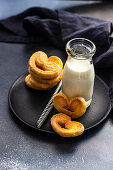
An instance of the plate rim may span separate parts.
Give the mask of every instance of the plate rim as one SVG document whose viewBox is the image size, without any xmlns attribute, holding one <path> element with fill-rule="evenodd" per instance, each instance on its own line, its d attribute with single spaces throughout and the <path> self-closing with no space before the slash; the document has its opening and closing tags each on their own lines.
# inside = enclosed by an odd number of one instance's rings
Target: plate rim
<svg viewBox="0 0 113 170">
<path fill-rule="evenodd" d="M 16 82 L 16 81 L 20 79 L 28 73 L 29 72 L 24 72 L 24 73 L 17 77 L 13 82 L 10 87 L 8 94 L 8 104 L 11 110 L 16 117 L 22 122 L 26 125 L 34 129 L 39 131 L 48 133 L 58 135 L 58 134 L 53 131 L 50 131 L 39 128 L 36 127 L 31 125 L 18 116 L 19 115 L 15 112 L 11 103 L 11 98 L 10 100 L 11 93 Z M 95 124 L 89 127 L 84 129 L 84 131 L 87 131 L 94 128 L 104 121 L 107 117 L 109 114 L 111 110 L 111 106 L 110 97 L 109 98 L 109 106 L 108 110 L 101 120 L 99 121 Z M 104 83 L 105 88 L 109 91 L 109 87 L 108 86 L 104 81 L 104 80 L 97 75 L 98 74 L 95 74 L 95 78 L 96 76 L 98 80 L 99 78 L 99 80 L 103 85 Z"/>
</svg>

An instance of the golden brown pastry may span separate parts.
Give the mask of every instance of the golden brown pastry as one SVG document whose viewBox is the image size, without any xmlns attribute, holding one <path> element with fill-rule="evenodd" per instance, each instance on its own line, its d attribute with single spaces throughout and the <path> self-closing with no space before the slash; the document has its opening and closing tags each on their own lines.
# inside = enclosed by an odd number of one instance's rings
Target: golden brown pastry
<svg viewBox="0 0 113 170">
<path fill-rule="evenodd" d="M 71 99 L 69 99 L 66 95 L 62 93 L 57 93 L 59 94 L 54 95 L 53 100 L 54 107 L 60 112 L 66 114 L 70 116 L 74 119 L 75 118 L 81 117 L 86 111 L 86 103 L 84 99 L 85 98 L 79 97 L 75 97 Z"/>
<path fill-rule="evenodd" d="M 57 57 L 55 57 L 55 63 L 53 58 L 52 62 L 51 60 L 47 58 L 47 56 L 44 52 L 40 51 L 36 52 L 31 56 L 31 57 L 29 61 L 29 69 L 32 73 L 31 74 L 35 73 L 37 76 L 38 77 L 42 79 L 51 79 L 56 78 L 59 74 L 63 67 L 63 63 L 62 63 L 61 59 L 60 59 Z M 59 66 L 57 63 L 56 65 L 56 60 L 58 60 Z"/>
<path fill-rule="evenodd" d="M 31 75 L 29 74 L 30 75 L 26 76 L 25 81 L 26 85 L 30 87 L 31 88 L 35 89 L 36 90 L 48 90 L 55 86 L 57 83 L 57 82 L 50 84 L 40 83 L 34 79 L 33 79 Z"/>
<path fill-rule="evenodd" d="M 73 137 L 81 135 L 84 131 L 84 126 L 80 123 L 75 121 L 71 121 L 71 118 L 69 116 L 62 113 L 57 113 L 59 114 L 55 114 L 51 119 L 51 125 L 54 131 L 60 135 L 60 136 L 65 137 Z"/>
<path fill-rule="evenodd" d="M 47 90 L 55 86 L 62 78 L 63 68 L 63 64 L 61 60 L 61 59 L 56 56 L 52 56 L 48 58 L 47 55 L 43 52 L 41 51 L 37 51 L 39 52 L 35 52 L 31 57 L 29 61 L 29 68 L 28 70 L 30 74 L 27 77 L 26 75 L 25 81 L 26 85 L 30 87 L 31 88 L 38 90 Z"/>
</svg>

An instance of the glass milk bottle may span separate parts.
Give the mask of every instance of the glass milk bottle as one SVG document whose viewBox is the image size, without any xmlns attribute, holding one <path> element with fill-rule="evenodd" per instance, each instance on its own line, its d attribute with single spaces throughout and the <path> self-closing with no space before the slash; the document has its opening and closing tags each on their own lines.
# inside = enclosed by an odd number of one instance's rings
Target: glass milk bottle
<svg viewBox="0 0 113 170">
<path fill-rule="evenodd" d="M 87 39 L 81 38 L 76 38 L 69 41 L 66 46 L 66 50 L 68 55 L 68 58 L 64 67 L 62 82 L 62 92 L 68 96 L 69 98 L 78 97 L 83 97 L 85 100 L 87 104 L 87 107 L 91 104 L 93 92 L 94 81 L 95 75 L 94 68 L 92 60 L 93 55 L 95 54 L 96 48 L 94 44 L 94 43 Z"/>
</svg>

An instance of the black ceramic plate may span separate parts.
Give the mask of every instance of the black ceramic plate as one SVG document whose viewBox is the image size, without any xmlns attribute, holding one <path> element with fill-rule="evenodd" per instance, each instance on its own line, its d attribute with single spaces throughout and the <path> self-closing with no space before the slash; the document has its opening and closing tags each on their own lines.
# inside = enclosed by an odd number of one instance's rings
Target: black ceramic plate
<svg viewBox="0 0 113 170">
<path fill-rule="evenodd" d="M 56 108 L 53 108 L 48 117 L 40 129 L 37 128 L 36 125 L 38 119 L 53 93 L 56 87 L 50 90 L 46 91 L 38 91 L 31 89 L 25 85 L 24 79 L 27 74 L 28 73 L 25 73 L 16 80 L 12 86 L 9 93 L 9 104 L 14 114 L 22 121 L 26 124 L 38 130 L 47 132 L 52 133 L 54 133 L 51 127 L 50 123 L 50 119 L 52 115 L 58 113 L 55 109 Z M 85 114 L 83 116 L 76 120 L 80 122 L 84 125 L 85 129 L 86 130 L 90 129 L 94 127 L 100 123 L 106 118 L 110 111 L 111 107 L 110 108 L 110 103 L 108 91 L 108 88 L 104 81 L 97 76 L 96 76 L 95 80 L 94 91 L 92 102 L 90 106 L 87 110 Z"/>
</svg>

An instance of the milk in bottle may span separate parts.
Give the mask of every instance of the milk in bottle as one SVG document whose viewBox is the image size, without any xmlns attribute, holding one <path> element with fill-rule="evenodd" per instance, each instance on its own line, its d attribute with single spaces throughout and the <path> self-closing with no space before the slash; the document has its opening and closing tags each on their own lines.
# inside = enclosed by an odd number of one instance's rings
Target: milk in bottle
<svg viewBox="0 0 113 170">
<path fill-rule="evenodd" d="M 67 43 L 66 50 L 68 54 L 68 59 L 64 67 L 62 82 L 62 92 L 68 96 L 69 98 L 78 97 L 83 97 L 86 101 L 88 107 L 91 103 L 93 92 L 94 81 L 95 75 L 94 68 L 92 60 L 92 56 L 94 55 L 95 51 L 95 45 L 90 41 L 86 39 L 82 38 L 77 38 L 72 40 Z"/>
</svg>

